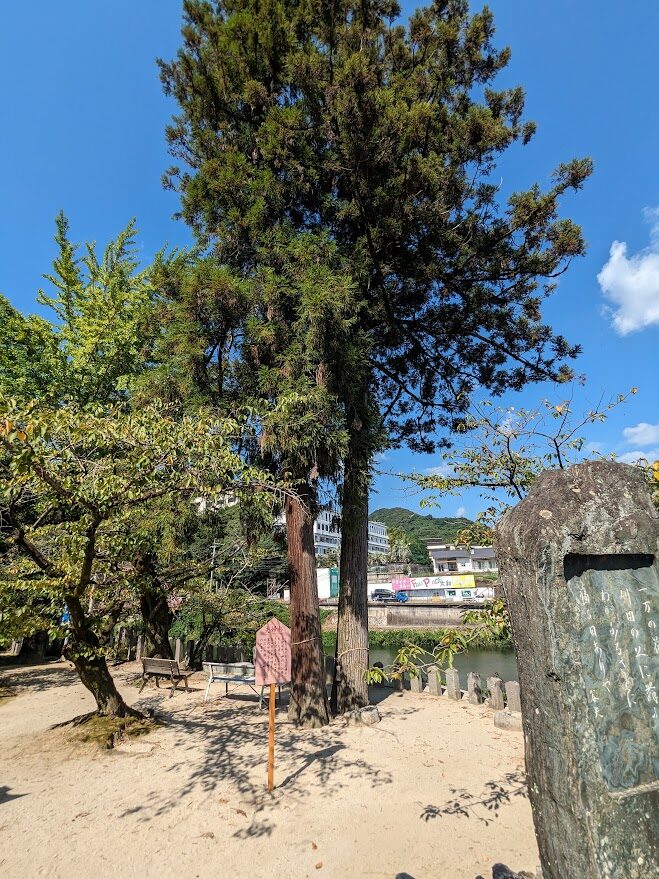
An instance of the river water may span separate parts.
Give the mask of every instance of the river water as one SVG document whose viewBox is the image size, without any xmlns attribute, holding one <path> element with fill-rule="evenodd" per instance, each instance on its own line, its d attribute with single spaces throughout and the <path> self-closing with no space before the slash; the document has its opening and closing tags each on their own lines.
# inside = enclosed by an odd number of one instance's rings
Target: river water
<svg viewBox="0 0 659 879">
<path fill-rule="evenodd" d="M 515 655 L 512 650 L 504 651 L 496 650 L 474 649 L 463 654 L 459 654 L 454 657 L 454 666 L 459 672 L 461 689 L 467 690 L 467 673 L 472 672 L 480 674 L 483 684 L 488 676 L 497 674 L 505 681 L 518 681 L 518 675 Z M 369 660 L 371 665 L 378 661 L 382 662 L 384 666 L 391 665 L 395 657 L 395 651 L 384 649 L 371 649 L 369 653 Z"/>
</svg>

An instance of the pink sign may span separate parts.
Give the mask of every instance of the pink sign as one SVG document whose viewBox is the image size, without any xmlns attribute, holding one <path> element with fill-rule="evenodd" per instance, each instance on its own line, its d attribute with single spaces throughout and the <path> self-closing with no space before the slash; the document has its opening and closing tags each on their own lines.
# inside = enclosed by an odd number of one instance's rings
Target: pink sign
<svg viewBox="0 0 659 879">
<path fill-rule="evenodd" d="M 397 591 L 406 591 L 412 589 L 412 582 L 411 578 L 404 576 L 397 577 L 392 577 L 392 590 Z"/>
<path fill-rule="evenodd" d="M 273 684 L 288 683 L 291 679 L 291 630 L 274 617 L 267 624 L 257 631 L 254 662 L 255 666 L 255 684 L 259 686 Z"/>
</svg>

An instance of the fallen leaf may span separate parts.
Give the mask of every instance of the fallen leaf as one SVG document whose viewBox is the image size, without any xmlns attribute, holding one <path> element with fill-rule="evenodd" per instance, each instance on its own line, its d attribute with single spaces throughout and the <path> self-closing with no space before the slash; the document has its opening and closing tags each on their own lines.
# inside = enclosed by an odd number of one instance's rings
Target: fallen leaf
<svg viewBox="0 0 659 879">
<path fill-rule="evenodd" d="M 316 843 L 312 841 L 311 843 L 311 847 L 313 851 L 317 850 L 318 847 Z"/>
<path fill-rule="evenodd" d="M 201 838 L 214 839 L 215 839 L 215 836 L 213 832 L 208 831 L 200 834 Z"/>
<path fill-rule="evenodd" d="M 320 870 L 323 866 L 323 862 L 321 861 L 317 863 L 316 862 L 315 869 Z"/>
<path fill-rule="evenodd" d="M 235 809 L 236 813 L 237 813 L 245 817 L 247 817 L 247 813 L 244 810 L 240 809 Z"/>
</svg>

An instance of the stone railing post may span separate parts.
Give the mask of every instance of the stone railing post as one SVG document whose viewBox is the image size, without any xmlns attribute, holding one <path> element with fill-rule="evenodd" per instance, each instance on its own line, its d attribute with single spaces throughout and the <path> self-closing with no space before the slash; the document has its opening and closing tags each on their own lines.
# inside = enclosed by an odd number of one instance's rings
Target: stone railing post
<svg viewBox="0 0 659 879">
<path fill-rule="evenodd" d="M 447 698 L 458 701 L 462 699 L 462 695 L 460 687 L 459 674 L 458 670 L 454 668 L 446 669 L 445 675 L 446 683 L 446 694 Z"/>
<path fill-rule="evenodd" d="M 471 704 L 483 704 L 483 699 L 482 688 L 480 675 L 472 672 L 468 674 L 467 681 L 467 701 Z"/>
<path fill-rule="evenodd" d="M 505 706 L 502 688 L 503 681 L 498 676 L 492 676 L 487 678 L 487 688 L 489 692 L 488 705 L 493 711 L 503 710 Z"/>
<path fill-rule="evenodd" d="M 434 696 L 442 696 L 441 672 L 438 666 L 429 666 L 427 671 L 428 675 L 428 683 L 429 693 Z"/>
</svg>

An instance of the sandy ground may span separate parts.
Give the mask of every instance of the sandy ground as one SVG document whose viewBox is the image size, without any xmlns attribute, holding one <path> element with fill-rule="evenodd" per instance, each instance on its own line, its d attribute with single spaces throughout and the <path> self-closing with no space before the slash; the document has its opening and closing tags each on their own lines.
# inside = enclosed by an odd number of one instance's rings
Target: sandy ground
<svg viewBox="0 0 659 879">
<path fill-rule="evenodd" d="M 224 879 L 386 877 L 390 879 L 472 879 L 479 874 L 489 877 L 495 861 L 533 871 L 538 861 L 529 803 L 523 787 L 523 747 L 521 733 L 496 731 L 488 709 L 421 695 L 374 690 L 384 720 L 374 727 L 350 726 L 340 719 L 324 730 L 298 731 L 277 711 L 276 791 L 266 792 L 267 711 L 260 712 L 251 691 L 240 687 L 222 699 L 223 687 L 216 685 L 215 698 L 204 705 L 202 675 L 190 682 L 196 691 L 167 698 L 167 691 L 150 685 L 141 696 L 132 684 L 138 666 L 123 665 L 115 677 L 129 702 L 158 709 L 168 725 L 110 751 L 72 743 L 69 731 L 49 727 L 93 708 L 93 701 L 68 667 L 53 665 L 0 671 L 17 688 L 18 696 L 0 702 L 0 875 L 10 877 L 138 877 L 217 877 Z"/>
</svg>

